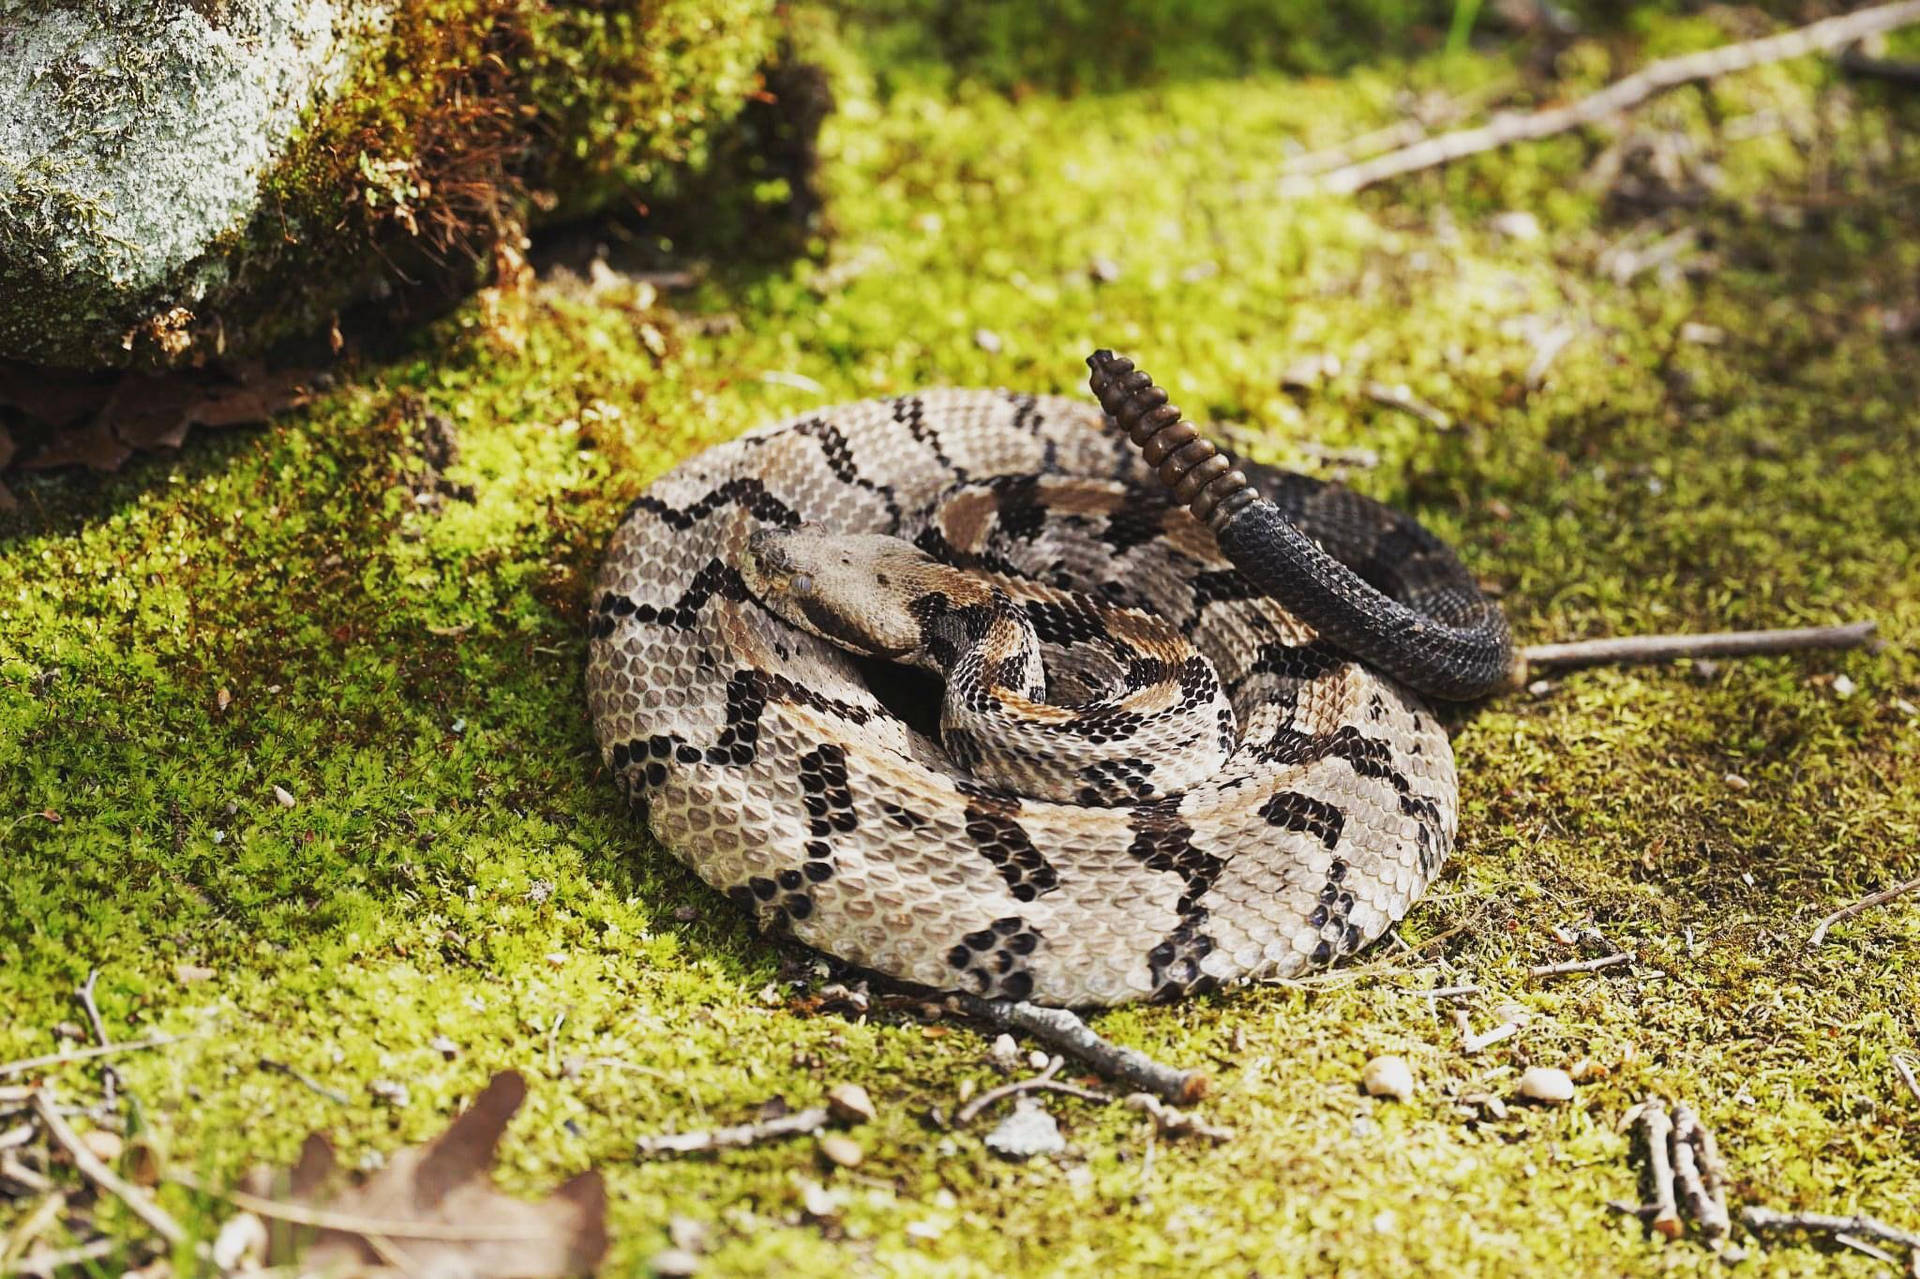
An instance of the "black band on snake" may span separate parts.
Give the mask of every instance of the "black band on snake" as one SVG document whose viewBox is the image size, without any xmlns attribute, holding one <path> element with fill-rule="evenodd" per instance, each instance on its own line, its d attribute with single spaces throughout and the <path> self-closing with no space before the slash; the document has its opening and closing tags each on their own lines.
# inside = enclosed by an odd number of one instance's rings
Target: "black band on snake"
<svg viewBox="0 0 1920 1279">
<path fill-rule="evenodd" d="M 1498 605 L 1482 592 L 1449 549 L 1416 521 L 1396 514 L 1388 530 L 1367 529 L 1369 541 L 1392 540 L 1390 568 L 1368 577 L 1303 534 L 1280 503 L 1259 496 L 1243 471 L 1183 418 L 1166 393 L 1128 359 L 1103 349 L 1088 357 L 1091 390 L 1179 501 L 1212 529 L 1222 552 L 1254 583 L 1336 645 L 1432 697 L 1467 701 L 1495 691 L 1506 681 L 1514 656 L 1510 629 Z M 1370 554 L 1359 566 L 1383 559 Z"/>
</svg>

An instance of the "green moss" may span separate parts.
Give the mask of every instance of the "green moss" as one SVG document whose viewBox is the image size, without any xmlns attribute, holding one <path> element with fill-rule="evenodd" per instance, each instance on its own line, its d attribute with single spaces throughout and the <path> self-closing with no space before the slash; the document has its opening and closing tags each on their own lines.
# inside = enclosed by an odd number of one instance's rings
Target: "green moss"
<svg viewBox="0 0 1920 1279">
<path fill-rule="evenodd" d="M 552 276 L 505 317 L 515 346 L 473 305 L 295 418 L 112 477 L 28 480 L 0 553 L 0 1059 L 46 1051 L 91 965 L 116 1035 L 155 1025 L 205 1035 L 121 1062 L 122 1078 L 178 1162 L 222 1179 L 327 1127 L 352 1159 L 426 1137 L 497 1067 L 526 1070 L 534 1092 L 505 1149 L 507 1181 L 528 1192 L 595 1163 L 612 1186 L 617 1274 L 642 1266 L 677 1213 L 713 1226 L 708 1274 L 1721 1273 L 1704 1249 L 1649 1241 L 1604 1206 L 1638 1194 L 1619 1116 L 1647 1091 L 1691 1100 L 1722 1136 L 1742 1199 L 1912 1221 L 1920 1124 L 1887 1059 L 1917 1049 L 1919 911 L 1898 903 L 1848 922 L 1809 952 L 1812 920 L 1862 893 L 1920 872 L 1920 720 L 1920 531 L 1910 469 L 1920 368 L 1902 318 L 1920 313 L 1913 156 L 1877 141 L 1920 122 L 1912 99 L 1860 100 L 1830 133 L 1713 141 L 1707 122 L 1769 104 L 1795 121 L 1842 106 L 1813 66 L 1738 78 L 1644 116 L 1716 150 L 1721 184 L 1678 212 L 1608 205 L 1579 184 L 1591 148 L 1578 138 L 1490 157 L 1348 200 L 1278 200 L 1275 156 L 1379 126 L 1400 83 L 1488 84 L 1508 69 L 1489 57 L 1318 81 L 1194 79 L 1095 99 L 1009 98 L 896 80 L 882 102 L 870 45 L 816 33 L 844 106 L 825 136 L 833 256 L 760 276 L 719 274 L 676 315 L 639 286 Z M 811 958 L 754 938 L 740 915 L 652 847 L 599 770 L 580 692 L 584 582 L 625 501 L 675 460 L 777 413 L 941 382 L 1076 391 L 1081 357 L 1097 343 L 1136 351 L 1186 406 L 1242 433 L 1257 456 L 1313 467 L 1317 449 L 1367 447 L 1382 459 L 1353 482 L 1421 514 L 1497 584 L 1525 639 L 1876 618 L 1882 651 L 1583 674 L 1455 717 L 1464 802 L 1458 854 L 1393 946 L 1328 979 L 1106 1015 L 1107 1034 L 1215 1075 L 1212 1115 L 1241 1134 L 1220 1148 L 1162 1141 L 1143 1197 L 1141 1116 L 1059 1100 L 1069 1156 L 1015 1167 L 922 1120 L 988 1071 L 981 1036 L 888 1012 L 855 1021 L 786 1006 Z M 739 1120 L 772 1095 L 806 1103 L 840 1078 L 864 1082 L 881 1106 L 858 1170 L 833 1172 L 802 1142 L 679 1162 L 633 1162 L 636 1134 Z M 1449 1104 L 1459 1091 L 1509 1089 L 1522 1066 L 1594 1064 L 1573 1105 L 1482 1122 Z M 1472 978 L 1476 1029 L 1512 1000 L 1533 1015 L 1523 1032 L 1469 1059 L 1446 1012 L 1400 989 Z M 1642 961 L 1631 974 L 1530 982 L 1527 967 L 1569 957 L 1550 929 L 1589 922 Z M 1382 1050 L 1413 1060 L 1423 1092 L 1406 1107 L 1360 1097 L 1359 1065 Z M 1616 248 L 1691 227 L 1701 239 L 1675 266 L 1616 281 Z M 1750 1267 L 1768 1274 L 1870 1273 L 1868 1261 L 1786 1246 Z M 1442 433 L 1368 399 L 1365 382 L 1404 383 L 1462 425 Z M 1295 359 L 1335 354 L 1341 371 L 1305 393 L 1279 383 Z M 837 1222 L 804 1216 L 802 1180 L 843 1196 Z M 451 423 L 460 460 L 429 467 L 429 416 Z M 1548 234 L 1503 238 L 1490 212 L 1530 209 Z M 338 1106 L 261 1060 L 288 1065 L 349 1096 Z M 1573 335 L 1534 386 L 1538 335 Z M 411 1085 L 398 1109 L 367 1091 L 380 1078 Z M 1096 253 L 1121 267 L 1106 285 L 1086 271 Z M 182 986 L 179 963 L 217 970 Z"/>
</svg>

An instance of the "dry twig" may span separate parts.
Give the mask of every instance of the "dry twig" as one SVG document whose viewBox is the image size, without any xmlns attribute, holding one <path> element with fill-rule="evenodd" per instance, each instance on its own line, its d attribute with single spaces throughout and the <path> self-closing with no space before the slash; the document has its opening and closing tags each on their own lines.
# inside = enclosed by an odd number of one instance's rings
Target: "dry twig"
<svg viewBox="0 0 1920 1279">
<path fill-rule="evenodd" d="M 1081 1098 L 1106 1103 L 1115 1100 L 1111 1095 L 1054 1079 L 1054 1077 L 1064 1064 L 1064 1057 L 1055 1055 L 1038 1075 L 997 1086 L 982 1093 L 965 1104 L 956 1113 L 954 1121 L 957 1127 L 969 1123 L 992 1104 L 1011 1096 L 1030 1091 L 1054 1091 Z"/>
<path fill-rule="evenodd" d="M 1341 194 L 1353 193 L 1375 183 L 1516 143 L 1536 140 L 1605 121 L 1675 87 L 1811 54 L 1843 48 L 1869 35 L 1920 21 L 1920 0 L 1897 0 L 1774 35 L 1659 61 L 1573 103 L 1528 114 L 1500 117 L 1483 126 L 1450 132 L 1311 178 L 1282 180 L 1282 194 L 1302 194 L 1318 190 Z"/>
<path fill-rule="evenodd" d="M 1724 1238 L 1732 1229 L 1725 1198 L 1725 1171 L 1719 1160 L 1717 1144 L 1691 1108 L 1677 1102 L 1673 1108 L 1673 1164 L 1676 1181 L 1689 1211 L 1710 1241 Z"/>
<path fill-rule="evenodd" d="M 1920 1079 L 1916 1079 L 1914 1070 L 1902 1054 L 1892 1054 L 1892 1063 L 1904 1086 L 1916 1101 L 1920 1101 Z"/>
<path fill-rule="evenodd" d="M 1758 656 L 1819 649 L 1847 649 L 1866 643 L 1874 635 L 1875 623 L 1868 621 L 1835 626 L 1748 631 L 1623 637 L 1526 646 L 1519 651 L 1525 670 L 1574 668 L 1593 665 L 1659 662 L 1685 658 Z"/>
<path fill-rule="evenodd" d="M 1654 1194 L 1651 1224 L 1656 1231 L 1669 1238 L 1677 1237 L 1683 1230 L 1675 1197 L 1675 1174 L 1671 1154 L 1670 1142 L 1673 1132 L 1673 1124 L 1666 1107 L 1656 1099 L 1648 1098 L 1639 1109 L 1638 1119 L 1643 1132 L 1648 1161 L 1649 1176 Z"/>
<path fill-rule="evenodd" d="M 1170 1106 L 1150 1093 L 1139 1092 L 1128 1095 L 1124 1100 L 1127 1107 L 1147 1113 L 1153 1120 L 1157 1131 L 1169 1136 L 1196 1135 L 1220 1144 L 1234 1137 L 1233 1130 L 1209 1124 L 1193 1113 Z"/>
<path fill-rule="evenodd" d="M 720 1149 L 746 1147 L 771 1139 L 817 1132 L 827 1126 L 829 1111 L 824 1107 L 811 1107 L 783 1115 L 746 1124 L 685 1133 L 663 1134 L 643 1137 L 637 1140 L 637 1152 L 643 1156 L 668 1153 L 694 1153 Z"/>
<path fill-rule="evenodd" d="M 82 1175 L 100 1189 L 119 1199 L 142 1221 L 171 1245 L 178 1246 L 188 1238 L 185 1229 L 142 1190 L 119 1177 L 87 1147 L 59 1113 L 50 1091 L 42 1089 L 33 1098 L 34 1111 L 52 1139 L 64 1149 Z"/>
<path fill-rule="evenodd" d="M 1576 961 L 1566 961 L 1529 968 L 1529 975 L 1534 978 L 1542 978 L 1595 972 L 1631 963 L 1633 957 L 1625 952 L 1617 952 L 1592 959 Z"/>
<path fill-rule="evenodd" d="M 7 1078 L 45 1069 L 106 1056 L 150 1049 L 178 1042 L 187 1036 L 160 1034 L 145 1039 L 91 1048 L 66 1051 L 0 1064 L 0 1078 Z"/>
<path fill-rule="evenodd" d="M 1798 1212 L 1784 1213 L 1753 1206 L 1741 1209 L 1740 1216 L 1743 1225 L 1758 1234 L 1792 1231 L 1800 1231 L 1837 1237 L 1844 1234 L 1872 1239 L 1901 1246 L 1913 1251 L 1920 1251 L 1920 1234 L 1894 1227 L 1871 1217 L 1857 1214 L 1849 1216 Z"/>
<path fill-rule="evenodd" d="M 30 1253 L 0 1270 L 0 1276 L 28 1276 L 37 1279 L 53 1279 L 58 1275 L 70 1273 L 89 1262 L 100 1260 L 111 1255 L 123 1246 L 119 1240 L 101 1238 L 80 1246 L 59 1250 Z"/>
<path fill-rule="evenodd" d="M 1024 1001 L 989 1001 L 969 994 L 954 996 L 963 1012 L 1005 1029 L 1021 1029 L 1054 1048 L 1087 1064 L 1101 1075 L 1124 1082 L 1178 1104 L 1192 1104 L 1206 1094 L 1210 1079 L 1200 1071 L 1185 1071 L 1162 1064 L 1138 1050 L 1106 1041 L 1070 1010 L 1041 1007 Z"/>
<path fill-rule="evenodd" d="M 1817 947 L 1823 943 L 1827 933 L 1832 926 L 1858 916 L 1875 907 L 1920 890 L 1920 876 L 1870 895 L 1831 913 L 1819 921 L 1808 939 L 1808 947 Z"/>
</svg>

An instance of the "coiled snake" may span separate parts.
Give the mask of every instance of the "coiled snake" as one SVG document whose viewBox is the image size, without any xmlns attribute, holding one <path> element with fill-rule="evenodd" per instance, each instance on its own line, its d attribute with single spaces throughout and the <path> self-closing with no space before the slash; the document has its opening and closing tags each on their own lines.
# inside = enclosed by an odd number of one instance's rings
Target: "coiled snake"
<svg viewBox="0 0 1920 1279">
<path fill-rule="evenodd" d="M 848 405 L 764 427 L 686 461 L 636 499 L 612 540 L 595 591 L 586 689 L 602 755 L 661 843 L 768 928 L 867 968 L 929 987 L 1071 1007 L 1163 998 L 1252 977 L 1296 974 L 1358 951 L 1407 911 L 1449 855 L 1456 827 L 1456 776 L 1447 735 L 1419 696 L 1475 697 L 1503 678 L 1512 652 L 1505 621 L 1447 548 L 1414 521 L 1344 489 L 1285 472 L 1230 465 L 1130 362 L 1103 351 L 1088 359 L 1101 409 L 1064 398 L 952 389 Z M 931 671 L 945 683 L 888 696 L 887 664 Z M 913 726 L 938 702 L 939 732 Z"/>
</svg>

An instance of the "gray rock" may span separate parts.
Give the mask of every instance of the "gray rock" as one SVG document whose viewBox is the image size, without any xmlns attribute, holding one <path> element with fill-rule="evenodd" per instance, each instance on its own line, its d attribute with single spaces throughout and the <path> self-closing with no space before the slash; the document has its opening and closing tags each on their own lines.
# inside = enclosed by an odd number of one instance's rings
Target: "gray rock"
<svg viewBox="0 0 1920 1279">
<path fill-rule="evenodd" d="M 0 0 L 0 355 L 65 363 L 78 351 L 119 343 L 130 350 L 143 324 L 164 345 L 172 309 L 191 311 L 228 276 L 217 242 L 240 233 L 258 209 L 263 177 L 311 104 L 329 99 L 343 84 L 356 55 L 387 16 L 384 6 L 365 0 L 106 0 L 50 6 L 36 0 Z M 36 304 L 50 295 L 62 299 L 57 308 Z"/>
<path fill-rule="evenodd" d="M 1018 1101 L 1012 1113 L 985 1136 L 984 1141 L 988 1148 L 1008 1158 L 1024 1160 L 1035 1156 L 1059 1154 L 1066 1149 L 1066 1143 L 1053 1116 L 1036 1102 L 1022 1096 Z"/>
</svg>

